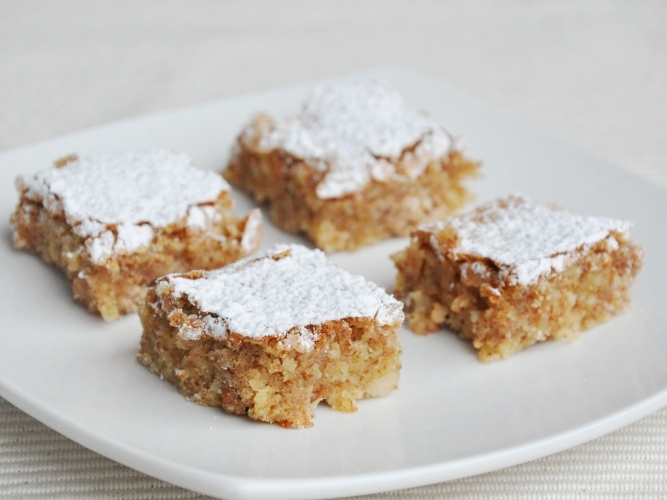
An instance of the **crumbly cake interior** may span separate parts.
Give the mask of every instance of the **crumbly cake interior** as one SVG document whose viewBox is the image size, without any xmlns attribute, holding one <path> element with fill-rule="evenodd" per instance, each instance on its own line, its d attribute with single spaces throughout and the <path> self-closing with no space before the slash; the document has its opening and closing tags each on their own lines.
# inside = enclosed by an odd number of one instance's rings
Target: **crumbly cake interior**
<svg viewBox="0 0 667 500">
<path fill-rule="evenodd" d="M 488 361 L 506 357 L 538 342 L 550 339 L 574 339 L 583 331 L 607 320 L 629 307 L 629 289 L 642 264 L 642 251 L 629 237 L 627 223 L 610 219 L 580 218 L 544 206 L 539 207 L 525 198 L 508 198 L 482 207 L 468 216 L 422 227 L 414 233 L 408 248 L 392 257 L 398 269 L 394 294 L 405 302 L 407 327 L 419 335 L 449 327 L 464 339 L 470 339 L 481 360 Z M 512 206 L 523 215 L 534 216 L 534 210 L 544 210 L 544 216 L 520 227 L 524 234 L 503 234 L 496 224 L 509 214 L 505 221 L 520 219 L 512 210 Z M 539 258 L 534 258 L 541 253 L 539 230 L 548 250 Z M 552 228 L 560 223 L 572 231 L 567 235 Z M 564 243 L 572 248 L 555 252 L 553 246 Z M 484 245 L 484 254 L 476 254 L 479 245 Z M 533 258 L 520 259 L 521 251 Z M 474 225 L 479 237 L 471 237 Z M 491 222 L 497 229 L 483 226 Z M 533 248 L 529 250 L 532 230 Z M 544 222 L 552 216 L 551 225 Z"/>
<path fill-rule="evenodd" d="M 261 235 L 261 213 L 254 211 L 241 221 L 230 213 L 232 203 L 224 183 L 216 184 L 217 174 L 211 173 L 213 180 L 203 192 L 197 193 L 191 199 L 169 196 L 160 203 L 169 203 L 168 211 L 150 208 L 151 200 L 134 199 L 134 203 L 144 206 L 155 215 L 141 214 L 140 207 L 133 211 L 131 198 L 119 210 L 128 212 L 123 217 L 108 211 L 116 202 L 104 183 L 91 186 L 85 184 L 95 180 L 95 176 L 60 177 L 52 170 L 61 170 L 78 161 L 75 156 L 59 161 L 56 168 L 33 178 L 19 178 L 20 200 L 12 219 L 14 247 L 40 255 L 44 261 L 63 270 L 71 283 L 75 299 L 106 320 L 112 320 L 137 309 L 145 294 L 145 287 L 158 276 L 171 272 L 182 272 L 194 269 L 210 269 L 235 261 L 257 249 Z M 72 185 L 91 191 L 88 201 L 76 198 Z M 162 158 L 163 150 L 148 152 Z M 144 219 L 139 222 L 129 219 L 132 215 Z M 145 160 L 145 156 L 138 154 L 138 159 Z M 145 184 L 150 184 L 150 179 L 144 179 Z M 92 212 L 96 217 L 87 216 Z"/>
<path fill-rule="evenodd" d="M 354 279 L 331 264 L 325 264 L 322 256 L 298 246 L 279 246 L 265 253 L 245 259 L 224 269 L 227 274 L 197 272 L 163 277 L 151 288 L 139 312 L 144 330 L 138 359 L 153 372 L 175 385 L 184 396 L 198 404 L 220 407 L 229 413 L 246 414 L 252 419 L 291 428 L 311 427 L 316 405 L 323 400 L 334 409 L 347 412 L 356 411 L 355 400 L 385 395 L 397 387 L 401 352 L 397 332 L 403 318 L 400 304 L 374 285 Z M 311 284 L 303 279 L 308 274 L 328 292 L 313 290 Z M 230 291 L 226 280 L 237 281 L 238 288 Z M 328 294 L 331 300 L 322 307 L 318 302 Z M 262 276 L 269 277 L 265 287 L 257 282 Z M 209 303 L 206 294 L 217 299 Z M 302 265 L 303 271 L 291 272 Z M 278 297 L 287 297 L 284 304 Z"/>
<path fill-rule="evenodd" d="M 272 219 L 282 230 L 305 233 L 319 247 L 327 251 L 352 250 L 390 236 L 406 235 L 421 222 L 438 219 L 450 214 L 471 198 L 464 182 L 477 175 L 479 164 L 464 157 L 457 143 L 444 128 L 425 115 L 405 107 L 400 95 L 380 82 L 363 81 L 350 84 L 317 87 L 306 100 L 300 114 L 277 121 L 266 115 L 259 115 L 240 133 L 231 161 L 223 174 L 229 182 L 252 194 L 257 201 L 268 203 Z"/>
</svg>

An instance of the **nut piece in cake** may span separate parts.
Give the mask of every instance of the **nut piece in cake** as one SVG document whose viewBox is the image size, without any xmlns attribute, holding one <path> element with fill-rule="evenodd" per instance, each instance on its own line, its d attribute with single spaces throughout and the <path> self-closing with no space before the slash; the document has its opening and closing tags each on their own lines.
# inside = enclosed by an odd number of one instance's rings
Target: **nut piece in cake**
<svg viewBox="0 0 667 500">
<path fill-rule="evenodd" d="M 262 227 L 261 214 L 256 209 L 240 220 L 230 213 L 229 185 L 216 173 L 195 168 L 187 156 L 154 147 L 148 150 L 82 157 L 71 156 L 58 161 L 55 166 L 30 176 L 19 176 L 15 182 L 21 198 L 11 219 L 14 245 L 18 248 L 39 254 L 47 262 L 63 270 L 71 283 L 74 297 L 106 320 L 112 320 L 137 309 L 145 294 L 145 287 L 157 277 L 167 273 L 220 267 L 253 252 L 258 248 Z"/>
<path fill-rule="evenodd" d="M 272 219 L 281 229 L 294 233 L 305 233 L 318 247 L 327 251 L 352 250 L 388 237 L 408 234 L 421 222 L 439 219 L 449 215 L 471 197 L 464 184 L 466 180 L 477 175 L 479 164 L 464 157 L 456 140 L 434 119 L 405 105 L 400 94 L 381 81 L 371 80 L 321 85 L 311 91 L 297 115 L 278 120 L 265 115 L 257 116 L 240 134 L 229 165 L 223 174 L 230 183 L 250 193 L 260 202 L 268 202 Z"/>
<path fill-rule="evenodd" d="M 363 277 L 349 274 L 332 264 L 321 251 L 294 245 L 277 245 L 268 251 L 251 256 L 218 270 L 169 275 L 158 279 L 148 292 L 145 305 L 138 311 L 144 328 L 138 360 L 164 379 L 176 385 L 182 394 L 197 404 L 220 407 L 231 413 L 246 414 L 252 419 L 294 428 L 311 427 L 315 408 L 320 401 L 325 401 L 334 409 L 347 412 L 356 411 L 355 400 L 384 395 L 396 388 L 399 376 L 401 351 L 397 332 L 403 320 L 402 304 Z"/>
<path fill-rule="evenodd" d="M 630 222 L 606 218 L 578 216 L 558 208 L 534 202 L 523 196 L 513 196 L 488 203 L 467 214 L 420 226 L 413 234 L 408 248 L 392 256 L 398 270 L 394 294 L 405 303 L 408 329 L 422 335 L 447 326 L 466 339 L 470 339 L 481 360 L 488 361 L 509 356 L 538 342 L 550 339 L 575 338 L 583 331 L 607 320 L 628 307 L 630 286 L 642 265 L 643 255 L 641 248 L 629 239 Z"/>
</svg>

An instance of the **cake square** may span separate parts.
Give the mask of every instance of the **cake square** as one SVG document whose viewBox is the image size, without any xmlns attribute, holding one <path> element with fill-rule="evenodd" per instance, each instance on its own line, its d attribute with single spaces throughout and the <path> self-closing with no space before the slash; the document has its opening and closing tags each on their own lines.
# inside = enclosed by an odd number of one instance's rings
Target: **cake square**
<svg viewBox="0 0 667 500">
<path fill-rule="evenodd" d="M 96 155 L 80 158 L 72 156 L 57 161 L 55 165 L 34 175 L 19 176 L 15 182 L 21 198 L 11 219 L 14 247 L 41 255 L 43 260 L 63 270 L 71 283 L 74 298 L 107 321 L 136 310 L 143 300 L 146 286 L 159 276 L 172 272 L 216 268 L 250 254 L 258 248 L 262 229 L 261 213 L 255 209 L 240 221 L 230 211 L 229 185 L 217 173 L 196 168 L 187 156 L 158 148 L 148 150 Z"/>
<path fill-rule="evenodd" d="M 351 82 L 320 85 L 311 91 L 298 114 L 279 120 L 260 114 L 243 129 L 234 148 L 230 162 L 223 174 L 231 184 L 248 192 L 258 201 L 268 203 L 271 217 L 278 227 L 292 233 L 303 233 L 324 251 L 352 250 L 391 236 L 406 235 L 420 223 L 448 216 L 472 196 L 464 185 L 467 180 L 477 176 L 479 165 L 463 156 L 461 143 L 431 117 L 406 106 L 400 94 L 382 81 L 367 79 Z"/>
<path fill-rule="evenodd" d="M 338 268 L 321 252 L 296 245 L 276 245 L 267 251 L 253 255 L 221 269 L 205 272 L 199 271 L 162 277 L 149 289 L 145 305 L 138 311 L 144 328 L 138 360 L 162 378 L 176 385 L 181 393 L 190 400 L 202 405 L 220 407 L 229 413 L 246 414 L 252 419 L 291 428 L 310 427 L 317 403 L 324 401 L 336 410 L 351 412 L 356 410 L 355 400 L 385 395 L 398 386 L 401 350 L 397 332 L 403 320 L 402 304 L 373 283 Z"/>
<path fill-rule="evenodd" d="M 557 207 L 537 203 L 524 196 L 518 195 L 492 201 L 466 214 L 421 226 L 413 233 L 408 248 L 392 256 L 398 271 L 394 294 L 405 303 L 408 328 L 421 335 L 448 326 L 464 339 L 470 339 L 481 360 L 488 361 L 506 357 L 533 344 L 550 339 L 576 338 L 580 332 L 606 321 L 629 306 L 629 288 L 642 265 L 643 255 L 641 248 L 629 239 L 630 222 L 606 218 L 575 215 Z"/>
</svg>

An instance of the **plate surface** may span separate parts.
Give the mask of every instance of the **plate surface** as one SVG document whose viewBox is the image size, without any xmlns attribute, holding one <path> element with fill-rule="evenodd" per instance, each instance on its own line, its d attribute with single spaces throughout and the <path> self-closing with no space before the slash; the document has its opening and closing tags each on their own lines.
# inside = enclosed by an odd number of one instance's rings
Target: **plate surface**
<svg viewBox="0 0 667 500">
<path fill-rule="evenodd" d="M 3 318 L 0 357 L 0 394 L 21 409 L 84 446 L 138 470 L 192 490 L 226 498 L 310 498 L 365 494 L 420 485 L 481 473 L 543 456 L 600 436 L 667 405 L 667 338 L 665 309 L 667 274 L 666 192 L 614 166 L 547 137 L 517 121 L 458 94 L 425 77 L 404 70 L 386 69 L 362 73 L 384 78 L 400 90 L 411 105 L 428 111 L 466 142 L 468 155 L 483 160 L 484 176 L 470 185 L 481 201 L 516 192 L 570 208 L 577 213 L 625 218 L 634 221 L 633 238 L 645 248 L 645 266 L 635 283 L 632 310 L 588 332 L 575 342 L 547 342 L 506 360 L 487 365 L 478 362 L 470 346 L 448 333 L 417 337 L 405 329 L 400 333 L 404 351 L 400 388 L 388 397 L 360 402 L 356 414 L 340 414 L 320 404 L 313 429 L 286 430 L 187 402 L 173 389 L 134 360 L 142 328 L 135 314 L 108 325 L 73 303 L 66 280 L 33 256 L 13 250 L 8 219 L 18 199 L 12 182 L 17 173 L 31 173 L 50 165 L 53 159 L 75 151 L 83 155 L 159 145 L 188 152 L 202 168 L 220 169 L 226 162 L 235 135 L 253 114 L 263 110 L 279 116 L 295 111 L 310 84 L 163 113 L 96 128 L 0 155 L 0 211 L 2 218 L 0 309 Z M 365 276 L 390 290 L 396 274 L 388 256 L 407 242 L 398 238 L 349 254 L 332 254 L 332 259 L 342 267 Z M 278 241 L 302 241 L 267 225 L 264 248 Z M 237 195 L 236 213 L 245 213 L 253 203 Z"/>
</svg>

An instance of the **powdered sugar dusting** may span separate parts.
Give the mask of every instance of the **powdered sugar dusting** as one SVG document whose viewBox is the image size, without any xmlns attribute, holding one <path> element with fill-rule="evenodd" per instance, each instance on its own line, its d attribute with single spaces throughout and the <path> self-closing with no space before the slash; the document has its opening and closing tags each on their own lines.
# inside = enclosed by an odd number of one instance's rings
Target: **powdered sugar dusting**
<svg viewBox="0 0 667 500">
<path fill-rule="evenodd" d="M 212 336 L 225 336 L 230 332 L 254 338 L 290 335 L 289 346 L 296 342 L 291 336 L 303 333 L 299 342 L 303 347 L 314 346 L 314 338 L 306 327 L 334 320 L 365 317 L 376 318 L 380 324 L 394 324 L 403 320 L 402 304 L 373 283 L 340 269 L 328 260 L 323 252 L 296 245 L 283 244 L 241 260 L 223 268 L 205 273 L 200 279 L 192 279 L 179 275 L 169 275 L 162 278 L 158 288 L 167 283 L 173 286 L 173 294 L 178 297 L 185 296 L 204 314 L 204 330 Z"/>
<path fill-rule="evenodd" d="M 262 217 L 260 209 L 254 209 L 249 212 L 247 217 L 245 226 L 241 241 L 241 248 L 246 254 L 258 249 L 262 233 Z"/>
<path fill-rule="evenodd" d="M 627 235 L 631 227 L 631 222 L 607 218 L 579 216 L 558 208 L 534 202 L 524 196 L 518 195 L 488 203 L 469 213 L 442 221 L 422 225 L 421 230 L 436 233 L 449 226 L 456 232 L 457 240 L 455 247 L 447 251 L 452 257 L 473 256 L 491 260 L 500 267 L 499 275 L 510 284 L 528 285 L 534 283 L 539 277 L 562 271 L 583 249 L 606 239 L 612 248 L 616 241 L 609 233 L 613 231 Z M 430 241 L 441 251 L 435 238 Z M 473 265 L 467 271 L 476 272 Z M 486 272 L 485 265 L 479 268 Z"/>
<path fill-rule="evenodd" d="M 307 351 L 311 350 L 315 347 L 315 343 L 318 337 L 316 333 L 302 326 L 298 326 L 286 335 L 279 341 L 279 345 L 285 349 L 289 350 L 292 349 Z"/>
<path fill-rule="evenodd" d="M 221 191 L 229 190 L 228 184 L 216 173 L 195 168 L 187 155 L 174 153 L 165 149 L 154 148 L 142 151 L 133 151 L 116 154 L 101 154 L 73 160 L 58 168 L 54 167 L 40 172 L 33 176 L 18 176 L 17 187 L 24 190 L 28 198 L 42 203 L 51 214 L 62 214 L 78 236 L 87 238 L 86 245 L 94 262 L 102 263 L 115 253 L 134 251 L 150 242 L 153 237 L 153 228 L 166 226 L 188 215 L 189 226 L 200 227 L 207 223 L 210 214 L 206 207 L 192 210 L 194 205 L 215 201 Z"/>
<path fill-rule="evenodd" d="M 373 79 L 352 82 L 322 85 L 313 89 L 305 101 L 300 114 L 278 121 L 273 129 L 260 140 L 259 147 L 264 150 L 283 149 L 296 156 L 307 160 L 327 172 L 317 188 L 317 195 L 322 199 L 336 198 L 362 189 L 372 179 L 382 181 L 396 175 L 396 168 L 388 160 L 397 160 L 405 154 L 411 156 L 410 170 L 403 174 L 413 178 L 421 174 L 429 162 L 446 154 L 454 145 L 452 139 L 445 129 L 427 115 L 406 107 L 400 94 L 383 82 Z"/>
<path fill-rule="evenodd" d="M 221 216 L 214 206 L 210 205 L 193 205 L 188 209 L 187 227 L 191 229 L 200 230 L 205 230 L 220 220 Z"/>
</svg>

